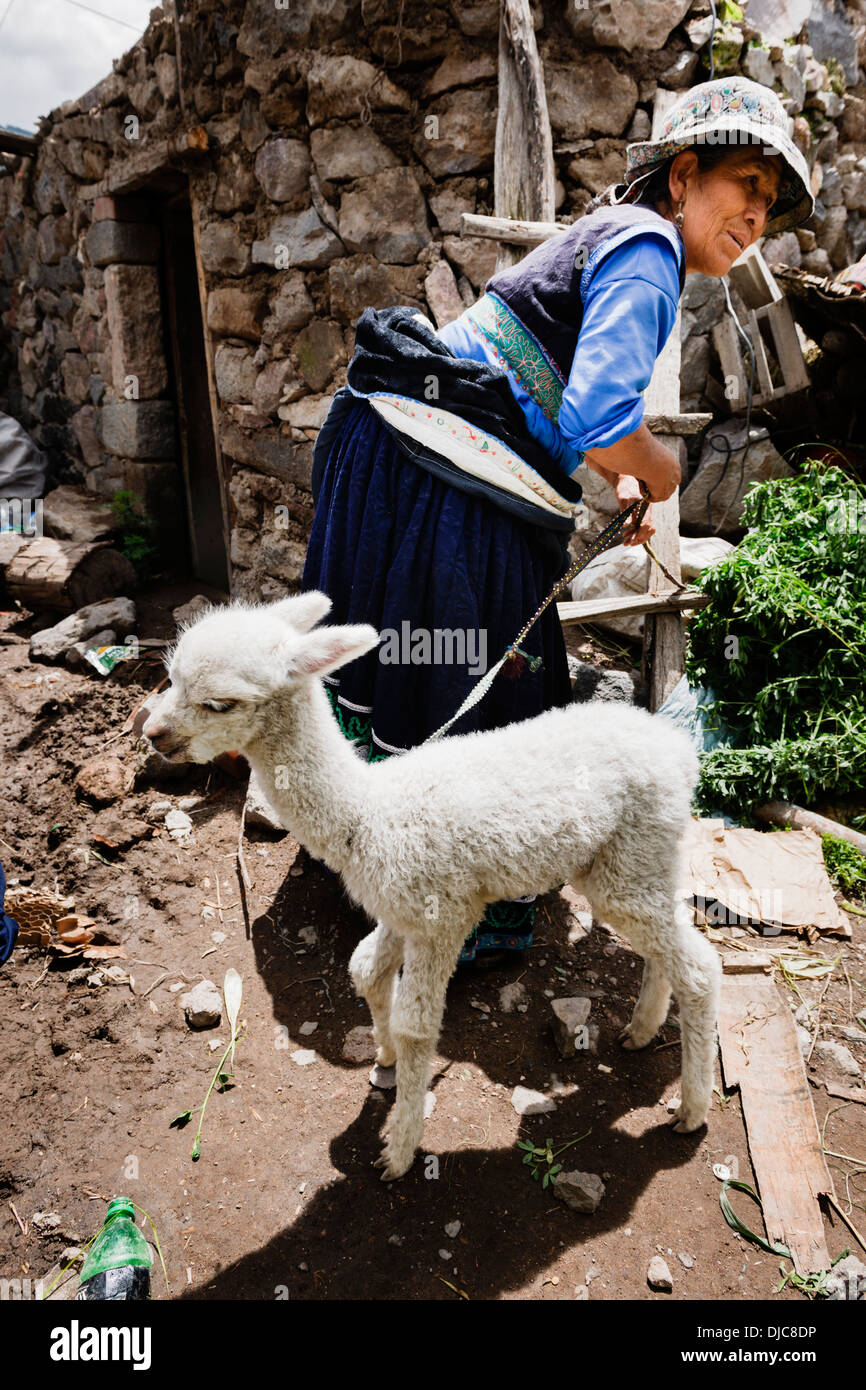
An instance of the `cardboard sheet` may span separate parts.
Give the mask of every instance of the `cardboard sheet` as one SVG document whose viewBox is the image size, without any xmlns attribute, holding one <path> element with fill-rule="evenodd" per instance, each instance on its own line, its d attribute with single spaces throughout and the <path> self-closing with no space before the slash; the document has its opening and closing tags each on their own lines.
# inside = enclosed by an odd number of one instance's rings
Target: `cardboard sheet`
<svg viewBox="0 0 866 1390">
<path fill-rule="evenodd" d="M 722 820 L 693 820 L 688 859 L 692 892 L 699 898 L 718 901 L 726 909 L 718 924 L 743 918 L 756 926 L 764 924 L 794 931 L 805 929 L 809 938 L 828 933 L 850 938 L 851 932 L 847 920 L 835 901 L 832 887 L 824 863 L 820 837 L 812 830 L 773 832 L 726 827 Z"/>
</svg>

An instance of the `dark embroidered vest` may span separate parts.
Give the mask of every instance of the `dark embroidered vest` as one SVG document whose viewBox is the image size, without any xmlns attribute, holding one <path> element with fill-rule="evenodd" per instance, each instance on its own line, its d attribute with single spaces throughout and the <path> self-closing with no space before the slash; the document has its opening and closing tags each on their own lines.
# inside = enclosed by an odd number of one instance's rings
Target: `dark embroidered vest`
<svg viewBox="0 0 866 1390">
<path fill-rule="evenodd" d="M 630 239 L 638 226 L 651 226 L 670 241 L 680 256 L 680 292 L 685 278 L 685 249 L 677 227 L 647 206 L 623 205 L 599 208 L 536 248 L 515 266 L 494 275 L 485 285 L 485 295 L 464 313 L 493 344 L 524 387 L 553 422 L 557 421 L 563 390 L 567 384 L 583 316 L 582 295 L 598 262 L 619 244 Z"/>
</svg>

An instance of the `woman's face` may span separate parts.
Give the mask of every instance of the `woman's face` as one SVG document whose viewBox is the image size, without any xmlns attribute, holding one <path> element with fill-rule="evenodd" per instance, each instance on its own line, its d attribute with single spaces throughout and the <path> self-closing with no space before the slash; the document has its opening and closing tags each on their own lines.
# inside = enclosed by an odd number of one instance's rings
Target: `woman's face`
<svg viewBox="0 0 866 1390">
<path fill-rule="evenodd" d="M 683 224 L 681 229 L 686 249 L 686 272 L 721 277 L 727 273 L 735 260 L 763 234 L 770 209 L 779 191 L 782 169 L 781 158 L 746 149 L 734 152 L 712 169 L 701 172 L 695 152 L 687 150 L 673 161 L 669 183 L 674 211 L 683 200 Z"/>
</svg>

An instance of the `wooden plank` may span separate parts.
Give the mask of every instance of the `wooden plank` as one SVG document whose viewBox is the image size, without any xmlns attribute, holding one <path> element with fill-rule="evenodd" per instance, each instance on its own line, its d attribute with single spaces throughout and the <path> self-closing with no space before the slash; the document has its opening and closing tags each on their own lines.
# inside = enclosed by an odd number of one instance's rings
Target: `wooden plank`
<svg viewBox="0 0 866 1390">
<path fill-rule="evenodd" d="M 725 1086 L 739 1087 L 751 1159 L 763 1208 L 767 1237 L 771 1243 L 781 1242 L 789 1248 L 797 1272 L 803 1276 L 831 1267 L 818 1199 L 824 1193 L 836 1197 L 821 1147 L 812 1099 L 791 1011 L 770 977 L 755 973 L 743 975 L 723 974 L 719 1014 L 719 1030 Z"/>
<path fill-rule="evenodd" d="M 0 127 L 0 152 L 24 156 L 35 155 L 42 136 L 26 134 Z"/>
<path fill-rule="evenodd" d="M 494 164 L 494 209 L 497 216 L 509 219 L 534 219 L 553 223 L 555 215 L 555 178 L 552 138 L 545 91 L 543 70 L 538 52 L 529 0 L 501 0 L 498 59 L 498 108 Z M 496 268 L 498 272 L 517 263 L 523 255 L 514 246 L 501 243 Z"/>
<path fill-rule="evenodd" d="M 230 525 L 227 495 L 227 482 L 221 447 L 218 401 L 215 378 L 213 337 L 207 321 L 207 286 L 200 248 L 201 229 L 203 221 L 200 202 L 193 180 L 189 181 L 189 197 L 193 235 L 195 263 L 203 333 L 209 407 L 209 427 L 212 432 L 216 471 L 218 484 L 223 545 L 231 586 L 230 535 Z"/>
<path fill-rule="evenodd" d="M 758 247 L 754 245 L 746 249 L 729 270 L 728 279 L 748 309 L 755 309 L 783 299 L 783 295 Z"/>
<path fill-rule="evenodd" d="M 685 633 L 681 617 L 665 609 L 649 616 L 644 626 L 642 671 L 649 688 L 649 709 L 654 712 L 662 705 L 677 684 L 685 669 Z M 681 313 L 679 309 L 674 327 L 656 363 L 650 383 L 644 394 L 645 410 L 656 414 L 680 413 Z M 676 581 L 681 581 L 679 526 L 679 493 L 675 492 L 666 502 L 653 504 L 653 516 L 656 530 L 651 543 L 659 559 Z M 648 586 L 648 595 L 657 596 L 669 590 L 671 582 L 651 558 Z M 686 460 L 685 447 L 677 436 L 659 432 L 655 437 L 676 455 L 684 473 Z"/>
<path fill-rule="evenodd" d="M 557 611 L 563 625 L 590 622 L 602 616 L 633 616 L 643 614 L 676 613 L 703 608 L 711 602 L 709 596 L 697 590 L 670 590 L 656 595 L 640 594 L 581 600 L 570 600 L 557 604 Z"/>
<path fill-rule="evenodd" d="M 534 221 L 510 219 L 505 217 L 463 213 L 461 217 L 461 234 L 487 238 L 517 245 L 535 246 L 568 229 L 568 224 L 560 225 L 552 221 Z"/>
<path fill-rule="evenodd" d="M 645 412 L 644 422 L 649 430 L 654 434 L 683 436 L 696 434 L 700 432 L 712 423 L 713 417 L 711 413 L 700 413 L 686 414 L 671 412 L 663 414 Z"/>
<path fill-rule="evenodd" d="M 156 142 L 146 144 L 124 160 L 113 161 L 106 177 L 98 183 L 81 186 L 78 190 L 79 196 L 87 202 L 102 196 L 132 192 L 140 188 L 153 175 L 172 166 L 186 156 L 197 156 L 207 152 L 209 145 L 208 135 L 204 126 L 198 125 L 189 130 Z"/>
<path fill-rule="evenodd" d="M 794 322 L 791 306 L 784 297 L 780 300 L 756 312 L 756 317 L 766 319 L 769 324 L 775 349 L 775 354 L 783 376 L 784 388 L 775 388 L 775 397 L 807 389 L 811 383 Z"/>
</svg>

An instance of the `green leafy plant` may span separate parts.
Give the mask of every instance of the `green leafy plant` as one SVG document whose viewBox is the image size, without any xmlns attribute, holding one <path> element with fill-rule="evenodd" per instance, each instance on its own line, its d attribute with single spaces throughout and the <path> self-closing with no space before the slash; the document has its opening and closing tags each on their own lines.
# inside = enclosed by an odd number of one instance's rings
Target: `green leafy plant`
<svg viewBox="0 0 866 1390">
<path fill-rule="evenodd" d="M 517 1147 L 524 1152 L 523 1164 L 529 1166 L 533 1179 L 537 1181 L 541 1175 L 542 1189 L 546 1189 L 551 1182 L 564 1166 L 556 1161 L 559 1155 L 575 1144 L 580 1142 L 590 1134 L 591 1130 L 553 1151 L 553 1139 L 548 1138 L 543 1146 L 534 1146 L 530 1140 L 518 1141 Z"/>
<path fill-rule="evenodd" d="M 713 688 L 716 717 L 730 732 L 729 742 L 703 753 L 697 804 L 702 813 L 720 807 L 738 816 L 769 799 L 807 802 L 826 791 L 842 796 L 866 785 L 866 691 L 862 677 L 866 653 L 866 488 L 840 469 L 808 460 L 796 476 L 753 484 L 743 502 L 744 539 L 722 563 L 703 573 L 698 582 L 712 600 L 691 622 L 686 667 L 690 683 Z"/>
<path fill-rule="evenodd" d="M 862 899 L 866 898 L 866 858 L 852 843 L 830 834 L 824 834 L 821 838 L 825 864 L 835 887 L 855 895 Z"/>
<path fill-rule="evenodd" d="M 121 537 L 120 542 L 121 551 L 143 577 L 150 577 L 158 551 L 156 523 L 136 506 L 142 501 L 130 490 L 122 490 L 115 494 L 111 503 L 111 509 Z"/>
<path fill-rule="evenodd" d="M 231 1064 L 233 1064 L 236 1043 L 245 1035 L 238 1032 L 238 1018 L 242 996 L 242 980 L 237 972 L 231 967 L 226 973 L 223 990 L 227 1013 L 231 1028 L 231 1039 L 218 1064 L 207 1091 L 203 1103 L 199 1106 L 183 1112 L 171 1121 L 169 1126 L 180 1129 L 186 1127 L 195 1113 L 201 1114 L 190 1157 L 196 1162 L 200 1156 L 200 1142 L 205 1110 L 214 1088 L 220 1093 L 230 1089 L 235 1074 L 222 1070 L 231 1053 Z"/>
</svg>

